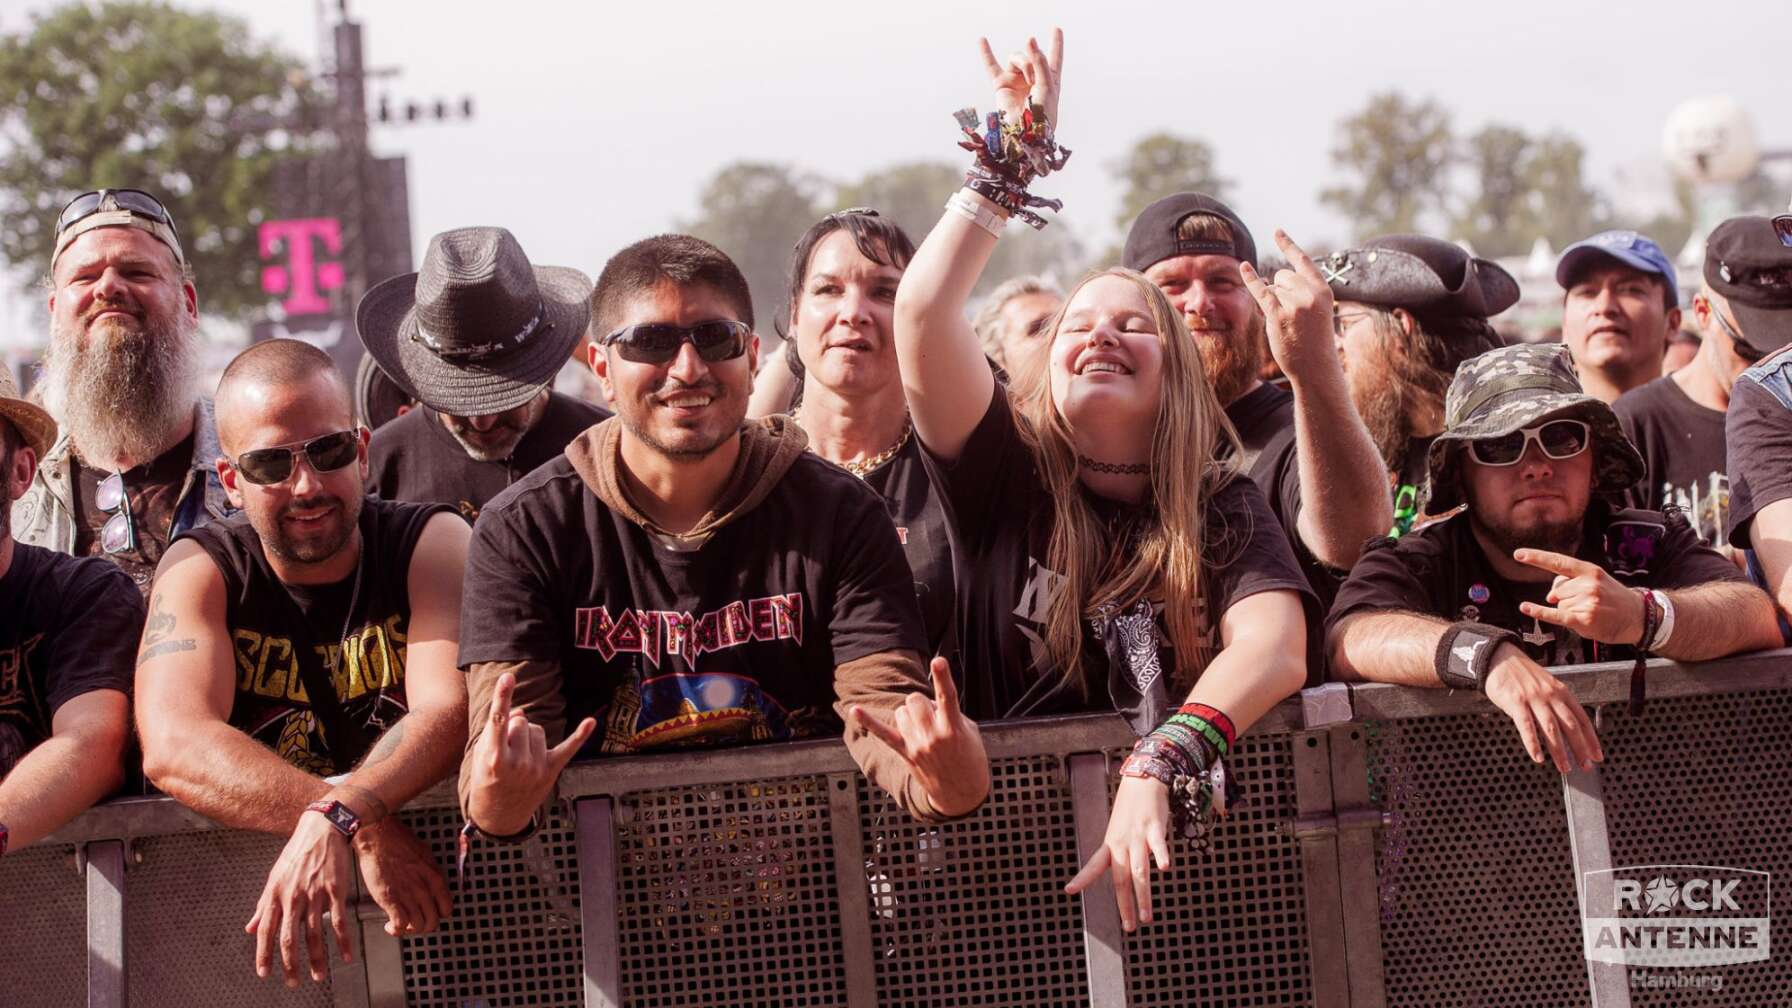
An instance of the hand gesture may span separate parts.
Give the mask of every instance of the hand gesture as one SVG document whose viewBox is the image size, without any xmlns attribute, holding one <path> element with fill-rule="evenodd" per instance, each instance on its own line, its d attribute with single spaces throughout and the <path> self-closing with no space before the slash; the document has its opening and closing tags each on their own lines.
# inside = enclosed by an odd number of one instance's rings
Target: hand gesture
<svg viewBox="0 0 1792 1008">
<path fill-rule="evenodd" d="M 506 672 L 499 677 L 494 689 L 489 723 L 475 744 L 475 757 L 471 762 L 474 778 L 468 800 L 469 812 L 478 828 L 497 836 L 521 832 L 547 796 L 562 770 L 595 731 L 596 721 L 586 717 L 565 740 L 551 749 L 546 745 L 544 729 L 530 722 L 522 712 L 510 710 L 516 682 L 514 674 Z"/>
<path fill-rule="evenodd" d="M 1570 690 L 1548 670 L 1541 667 L 1510 642 L 1501 643 L 1486 681 L 1486 697 L 1512 719 L 1533 762 L 1542 763 L 1546 746 L 1559 772 L 1568 773 L 1575 769 L 1577 753 L 1580 769 L 1589 769 L 1604 756 L 1593 724 Z"/>
<path fill-rule="evenodd" d="M 1095 883 L 1105 872 L 1109 873 L 1124 929 L 1129 932 L 1152 921 L 1149 869 L 1154 859 L 1159 870 L 1168 870 L 1172 863 L 1168 841 L 1170 818 L 1167 786 L 1152 778 L 1123 777 L 1118 787 L 1103 844 L 1064 890 L 1074 896 Z"/>
<path fill-rule="evenodd" d="M 1297 379 L 1308 373 L 1312 361 L 1323 358 L 1336 363 L 1337 352 L 1333 326 L 1333 295 L 1323 275 L 1311 258 L 1282 229 L 1276 229 L 1274 238 L 1278 248 L 1293 267 L 1277 271 L 1272 282 L 1265 282 L 1249 263 L 1241 263 L 1241 276 L 1263 314 L 1272 355 L 1285 374 Z"/>
<path fill-rule="evenodd" d="M 864 706 L 854 705 L 848 714 L 858 728 L 882 740 L 907 763 L 914 778 L 921 784 L 937 813 L 947 816 L 963 815 L 975 809 L 988 796 L 990 785 L 988 760 L 977 725 L 961 713 L 958 695 L 947 660 L 935 656 L 930 667 L 936 701 L 918 692 L 910 693 L 887 723 Z"/>
<path fill-rule="evenodd" d="M 1026 51 L 1011 54 L 1006 65 L 998 62 L 987 38 L 980 39 L 981 53 L 995 89 L 999 106 L 1010 122 L 1018 123 L 1020 115 L 1031 100 L 1045 109 L 1047 121 L 1055 131 L 1059 124 L 1058 114 L 1063 48 L 1063 30 L 1055 28 L 1052 35 L 1050 56 L 1042 51 L 1035 38 L 1029 38 Z"/>
<path fill-rule="evenodd" d="M 277 943 L 287 988 L 299 987 L 301 965 L 308 962 L 311 979 L 322 983 L 327 977 L 328 963 L 321 916 L 327 911 L 344 962 L 352 962 L 351 915 L 348 903 L 351 857 L 349 841 L 322 815 L 308 812 L 300 815 L 296 828 L 273 866 L 252 918 L 245 926 L 245 932 L 255 935 L 255 970 L 260 978 L 270 977 L 274 949 Z"/>
<path fill-rule="evenodd" d="M 368 894 L 387 915 L 386 932 L 394 937 L 431 932 L 453 909 L 445 878 L 430 849 L 396 818 L 390 816 L 358 831 L 353 845 Z"/>
<path fill-rule="evenodd" d="M 1537 549 L 1518 549 L 1513 554 L 1516 561 L 1557 575 L 1547 596 L 1548 606 L 1527 602 L 1520 602 L 1520 609 L 1525 615 L 1566 628 L 1585 638 L 1608 644 L 1638 644 L 1642 634 L 1644 621 L 1644 603 L 1636 591 L 1623 585 L 1598 565 L 1561 554 Z"/>
</svg>

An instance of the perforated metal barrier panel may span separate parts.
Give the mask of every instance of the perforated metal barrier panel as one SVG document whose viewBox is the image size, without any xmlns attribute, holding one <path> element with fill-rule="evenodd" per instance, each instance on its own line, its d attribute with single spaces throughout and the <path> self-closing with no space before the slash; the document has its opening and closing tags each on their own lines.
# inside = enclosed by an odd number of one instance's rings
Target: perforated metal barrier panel
<svg viewBox="0 0 1792 1008">
<path fill-rule="evenodd" d="M 77 868 L 74 848 L 67 846 L 48 846 L 16 851 L 0 859 L 0 1003 L 12 1008 L 72 1008 L 86 1004 L 86 902 L 83 878 Z"/>
<path fill-rule="evenodd" d="M 1474 715 L 1371 724 L 1371 789 L 1390 818 L 1377 850 L 1388 1005 L 1421 1008 L 1456 1006 L 1568 1007 L 1589 1003 L 1586 967 L 1581 953 L 1579 913 L 1560 775 L 1552 766 L 1531 763 L 1509 719 L 1498 715 Z"/>
</svg>

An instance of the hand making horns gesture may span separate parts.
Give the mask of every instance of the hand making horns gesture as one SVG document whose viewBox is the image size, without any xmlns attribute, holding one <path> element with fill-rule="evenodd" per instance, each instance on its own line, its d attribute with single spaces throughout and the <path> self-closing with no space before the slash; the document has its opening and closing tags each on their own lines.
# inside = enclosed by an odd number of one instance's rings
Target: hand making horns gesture
<svg viewBox="0 0 1792 1008">
<path fill-rule="evenodd" d="M 1063 50 L 1063 32 L 1054 28 L 1049 57 L 1040 47 L 1036 38 L 1029 38 L 1025 51 L 1011 54 L 1006 65 L 998 62 L 987 38 L 979 39 L 985 66 L 995 87 L 1001 108 L 1011 122 L 1018 123 L 1020 115 L 1030 100 L 1044 107 L 1048 123 L 1056 130 L 1059 121 L 1058 117 Z"/>
<path fill-rule="evenodd" d="M 1544 550 L 1524 548 L 1516 550 L 1513 555 L 1517 561 L 1556 575 L 1547 597 L 1549 605 L 1521 602 L 1519 608 L 1525 615 L 1566 628 L 1582 637 L 1606 644 L 1638 644 L 1642 634 L 1644 621 L 1643 600 L 1636 591 L 1623 585 L 1598 565 L 1566 555 Z"/>
<path fill-rule="evenodd" d="M 961 713 L 957 691 L 946 659 L 935 656 L 930 667 L 936 701 L 918 692 L 909 693 L 887 721 L 862 705 L 852 706 L 849 716 L 856 726 L 883 741 L 907 763 L 912 773 L 929 796 L 936 812 L 948 816 L 962 815 L 976 808 L 988 794 L 990 785 L 988 761 L 977 725 Z"/>
<path fill-rule="evenodd" d="M 502 834 L 520 831 L 547 796 L 559 775 L 596 729 L 596 720 L 586 717 L 558 746 L 547 747 L 543 728 L 529 721 L 523 712 L 510 709 L 517 679 L 509 671 L 500 676 L 494 688 L 489 723 L 475 744 L 473 791 L 480 796 L 482 817 L 475 822 L 481 829 Z"/>
<path fill-rule="evenodd" d="M 1312 259 L 1279 227 L 1274 234 L 1275 243 L 1292 267 L 1278 270 L 1271 281 L 1266 282 L 1249 263 L 1241 263 L 1240 270 L 1244 283 L 1264 315 L 1268 340 L 1273 357 L 1287 375 L 1309 374 L 1304 365 L 1316 355 L 1328 355 L 1335 360 L 1337 352 L 1333 328 L 1333 295 L 1324 275 Z"/>
</svg>

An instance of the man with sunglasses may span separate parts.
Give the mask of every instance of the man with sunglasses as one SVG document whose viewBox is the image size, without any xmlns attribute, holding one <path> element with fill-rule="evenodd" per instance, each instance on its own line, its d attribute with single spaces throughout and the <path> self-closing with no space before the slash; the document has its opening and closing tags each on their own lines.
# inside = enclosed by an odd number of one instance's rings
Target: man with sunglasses
<svg viewBox="0 0 1792 1008">
<path fill-rule="evenodd" d="M 1725 435 L 1725 417 L 1737 379 L 1754 364 L 1792 340 L 1781 310 L 1776 314 L 1773 304 L 1792 298 L 1792 287 L 1759 283 L 1775 274 L 1792 275 L 1792 250 L 1780 243 L 1768 218 L 1755 216 L 1726 219 L 1708 236 L 1701 288 L 1690 306 L 1701 339 L 1699 352 L 1687 366 L 1621 396 L 1613 407 L 1645 462 L 1647 474 L 1631 495 L 1635 506 L 1657 511 L 1672 506 L 1684 511 L 1703 540 L 1729 553 L 1727 528 L 1731 494 Z M 1741 326 L 1742 312 L 1749 313 L 1749 326 Z"/>
<path fill-rule="evenodd" d="M 865 774 L 919 818 L 936 819 L 967 815 L 985 799 L 989 785 L 987 760 L 976 727 L 959 710 L 950 671 L 936 658 L 930 700 L 921 656 L 927 647 L 913 580 L 882 499 L 859 479 L 805 451 L 806 436 L 782 416 L 744 423 L 758 348 L 747 281 L 721 250 L 689 236 L 663 235 L 635 243 L 609 260 L 593 293 L 591 366 L 618 414 L 572 441 L 565 453 L 495 498 L 480 514 L 469 553 L 460 659 L 469 672 L 470 734 L 459 790 L 470 833 L 517 840 L 532 834 L 561 769 L 574 757 L 831 736 L 841 733 Z"/>
<path fill-rule="evenodd" d="M 455 507 L 470 524 L 489 500 L 512 483 L 559 455 L 576 435 L 609 416 L 609 411 L 553 391 L 549 386 L 586 333 L 592 284 L 584 274 L 570 268 L 532 265 L 511 233 L 495 226 L 451 230 L 432 237 L 419 272 L 391 278 L 370 289 L 357 307 L 357 327 L 370 356 L 402 387 L 410 390 L 424 406 L 376 430 L 370 449 L 370 491 L 386 499 L 446 503 Z"/>
<path fill-rule="evenodd" d="M 104 560 L 71 557 L 12 540 L 7 507 L 31 482 L 37 458 L 56 438 L 56 425 L 46 411 L 18 397 L 9 371 L 0 366 L 0 856 L 37 841 L 119 787 L 124 779 L 132 655 L 143 624 L 143 600 L 128 577 Z"/>
<path fill-rule="evenodd" d="M 1731 493 L 1728 519 L 1731 544 L 1745 551 L 1750 574 L 1776 598 L 1788 644 L 1792 642 L 1792 631 L 1783 620 L 1792 613 L 1792 213 L 1772 218 L 1766 232 L 1751 222 L 1744 240 L 1723 242 L 1715 266 L 1708 253 L 1706 283 L 1723 298 L 1713 302 L 1714 310 L 1729 310 L 1742 342 L 1755 349 L 1781 347 L 1742 373 L 1731 391 L 1726 426 Z M 1707 250 L 1717 247 L 1715 232 Z"/>
<path fill-rule="evenodd" d="M 320 914 L 328 912 L 341 951 L 350 951 L 349 873 L 358 865 L 368 893 L 389 918 L 386 928 L 393 935 L 430 931 L 451 908 L 445 882 L 428 849 L 393 815 L 407 800 L 451 773 L 465 736 L 465 685 L 456 665 L 461 581 L 469 529 L 444 506 L 390 502 L 364 497 L 365 432 L 354 426 L 348 388 L 323 352 L 298 340 L 274 339 L 251 345 L 226 368 L 215 395 L 223 449 L 217 471 L 241 512 L 181 536 L 161 561 L 139 654 L 136 684 L 145 773 L 163 791 L 222 825 L 289 837 L 247 927 L 256 935 L 256 971 L 271 976 L 276 946 L 287 985 L 296 986 L 307 964 L 314 980 L 327 975 Z"/>
<path fill-rule="evenodd" d="M 107 189 L 81 194 L 59 215 L 49 277 L 50 344 L 44 363 L 44 401 L 61 426 L 62 436 L 41 459 L 32 487 L 13 505 L 17 539 L 60 552 L 107 557 L 132 577 L 144 594 L 165 547 L 178 534 L 227 513 L 230 508 L 211 463 L 219 454 L 210 403 L 199 394 L 202 342 L 198 332 L 197 295 L 172 217 L 156 197 L 136 189 Z"/>
<path fill-rule="evenodd" d="M 1558 345 L 1517 345 L 1491 351 L 1461 364 L 1445 398 L 1446 426 L 1428 452 L 1430 509 L 1434 514 L 1465 505 L 1460 512 L 1395 539 L 1372 542 L 1341 588 L 1327 621 L 1327 645 L 1336 678 L 1481 691 L 1515 723 L 1530 758 L 1541 763 L 1547 752 L 1562 773 L 1603 758 L 1592 724 L 1569 690 L 1547 670 L 1550 666 L 1637 659 L 1640 653 L 1697 661 L 1773 645 L 1779 639 L 1770 603 L 1730 562 L 1700 542 L 1682 515 L 1620 509 L 1613 504 L 1641 477 L 1642 463 L 1606 404 L 1580 390 L 1567 349 Z"/>
</svg>

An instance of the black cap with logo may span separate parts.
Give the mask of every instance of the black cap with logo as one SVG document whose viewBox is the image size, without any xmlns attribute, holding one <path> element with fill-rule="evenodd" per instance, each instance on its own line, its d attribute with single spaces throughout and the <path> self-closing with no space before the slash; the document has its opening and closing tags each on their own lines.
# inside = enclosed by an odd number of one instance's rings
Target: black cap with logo
<svg viewBox="0 0 1792 1008">
<path fill-rule="evenodd" d="M 1745 340 L 1758 353 L 1769 354 L 1792 342 L 1792 215 L 1773 219 L 1756 216 L 1742 216 L 1723 221 L 1707 238 L 1703 277 L 1710 289 L 1725 298 Z"/>
</svg>

